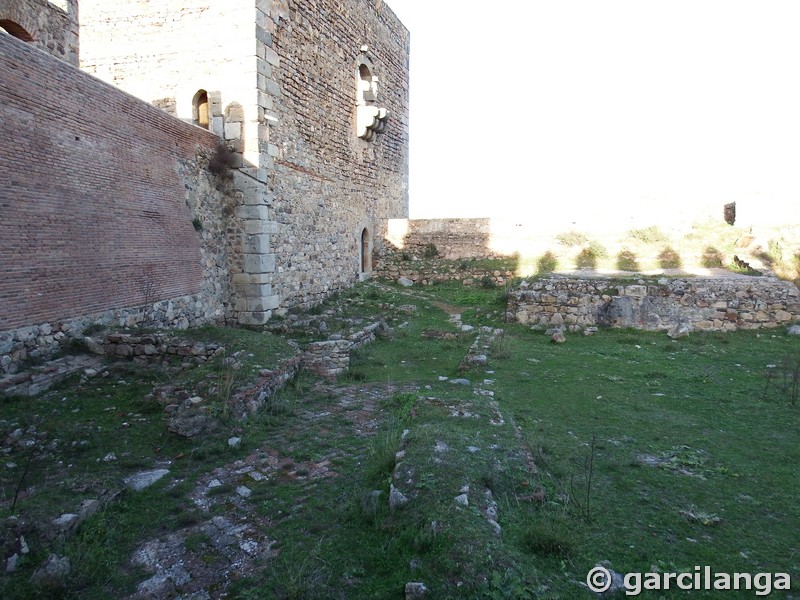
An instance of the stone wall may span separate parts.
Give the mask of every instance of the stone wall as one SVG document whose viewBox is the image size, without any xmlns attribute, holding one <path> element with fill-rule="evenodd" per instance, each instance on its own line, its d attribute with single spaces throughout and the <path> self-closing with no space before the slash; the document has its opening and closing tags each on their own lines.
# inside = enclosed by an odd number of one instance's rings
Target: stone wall
<svg viewBox="0 0 800 600">
<path fill-rule="evenodd" d="M 0 27 L 12 35 L 29 43 L 35 47 L 75 66 L 79 65 L 78 0 L 0 0 Z"/>
<path fill-rule="evenodd" d="M 460 219 L 393 219 L 389 221 L 386 238 L 387 244 L 381 249 L 380 256 L 382 260 L 397 254 L 404 254 L 414 258 L 430 258 L 435 250 L 435 256 L 450 260 L 469 258 L 496 258 L 506 255 L 502 252 L 492 248 L 493 224 L 492 219 L 486 218 Z"/>
<path fill-rule="evenodd" d="M 277 57 L 266 87 L 271 94 L 266 109 L 271 116 L 267 164 L 274 194 L 273 217 L 278 226 L 270 239 L 276 259 L 275 285 L 281 297 L 281 309 L 312 306 L 332 292 L 354 283 L 361 273 L 370 273 L 373 250 L 384 238 L 387 219 L 408 215 L 408 149 L 409 33 L 384 2 L 372 0 L 321 0 L 316 2 L 275 0 L 262 32 Z M 372 63 L 372 75 L 378 78 L 376 104 L 388 110 L 388 126 L 370 142 L 356 136 L 356 88 L 359 60 Z M 361 265 L 362 237 L 366 229 L 365 264 Z"/>
<path fill-rule="evenodd" d="M 225 318 L 230 285 L 228 275 L 229 252 L 224 211 L 233 201 L 225 195 L 225 183 L 204 170 L 218 140 L 211 132 L 185 124 L 5 34 L 0 39 L 0 135 L 6 142 L 0 148 L 0 203 L 5 211 L 0 226 L 0 258 L 4 271 L 0 284 L 0 363 L 4 372 L 14 368 L 14 363 L 52 351 L 93 320 L 129 326 L 146 321 L 148 326 L 186 326 Z"/>
<path fill-rule="evenodd" d="M 632 327 L 650 330 L 670 330 L 674 329 L 728 331 L 779 327 L 800 321 L 800 292 L 795 284 L 770 277 L 741 277 L 720 279 L 688 278 L 620 281 L 600 278 L 580 279 L 565 277 L 552 277 L 523 282 L 509 294 L 508 317 L 520 323 L 540 328 L 557 328 L 578 331 L 600 324 L 622 327 Z"/>
<path fill-rule="evenodd" d="M 145 0 L 114 3 L 103 0 L 83 0 L 81 15 L 83 68 L 188 122 L 198 120 L 193 101 L 201 90 L 209 94 L 210 128 L 236 153 L 232 184 L 240 198 L 234 213 L 240 223 L 231 223 L 242 262 L 231 266 L 238 322 L 254 326 L 266 322 L 276 308 L 282 313 L 292 306 L 308 307 L 371 271 L 372 251 L 383 238 L 388 218 L 407 215 L 408 159 L 408 32 L 384 3 L 373 0 L 322 0 L 315 2 L 288 0 Z M 369 142 L 356 135 L 359 65 L 372 65 L 372 75 L 378 78 L 376 104 L 388 111 L 388 127 Z"/>
</svg>

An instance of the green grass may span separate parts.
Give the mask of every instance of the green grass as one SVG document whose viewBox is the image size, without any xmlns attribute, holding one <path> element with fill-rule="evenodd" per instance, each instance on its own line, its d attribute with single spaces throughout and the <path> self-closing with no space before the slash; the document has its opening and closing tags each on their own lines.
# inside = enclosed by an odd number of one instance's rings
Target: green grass
<svg viewBox="0 0 800 600">
<path fill-rule="evenodd" d="M 318 310 L 342 319 L 386 317 L 394 332 L 352 354 L 351 376 L 327 383 L 304 373 L 282 391 L 261 415 L 197 441 L 168 435 L 160 411 L 146 411 L 142 399 L 152 386 L 175 377 L 167 368 L 127 368 L 84 383 L 74 380 L 39 398 L 4 400 L 0 435 L 32 425 L 60 440 L 51 456 L 34 457 L 22 488 L 39 490 L 17 502 L 15 514 L 28 519 L 52 517 L 119 481 L 124 475 L 170 459 L 170 478 L 139 494 L 125 493 L 54 548 L 78 565 L 63 598 L 117 598 L 128 594 L 147 576 L 130 567 L 130 555 L 138 543 L 224 514 L 264 520 L 276 553 L 226 588 L 231 598 L 400 598 L 406 581 L 424 581 L 434 598 L 589 598 L 579 583 L 597 562 L 607 560 L 617 572 L 690 570 L 705 564 L 720 572 L 799 572 L 797 481 L 800 471 L 800 407 L 792 396 L 790 367 L 800 355 L 800 341 L 780 330 L 729 334 L 697 333 L 673 342 L 663 333 L 602 329 L 591 338 L 569 333 L 565 344 L 555 345 L 542 333 L 503 321 L 503 291 L 448 283 L 408 290 L 375 282 L 354 287 Z M 240 481 L 213 488 L 207 513 L 187 497 L 201 476 L 250 455 L 269 455 L 291 463 L 260 482 L 247 482 L 253 492 L 246 507 L 229 501 Z M 257 366 L 268 367 L 283 343 L 280 337 L 248 332 L 221 343 L 241 351 L 243 382 Z M 464 322 L 506 329 L 485 351 L 489 365 L 460 372 L 458 368 L 476 337 L 476 331 L 460 332 L 444 310 L 461 312 Z M 0 597 L 33 598 L 42 592 L 28 582 L 33 569 L 46 555 L 45 542 L 33 539 L 34 555 L 24 560 L 18 573 L 0 578 Z M 20 466 L 0 471 L 0 492 L 6 514 L 22 473 L 24 453 L 7 456 Z M 217 558 L 203 533 L 192 533 L 186 547 L 213 562 Z M 388 510 L 390 483 L 411 499 L 402 509 Z M 219 366 L 207 365 L 180 375 L 190 381 L 206 381 Z M 244 439 L 241 448 L 230 449 L 225 440 L 234 432 Z M 494 513 L 502 530 L 498 537 L 487 517 Z M 454 502 L 468 485 L 468 506 Z M 101 458 L 112 450 L 119 459 L 106 464 Z M 469 386 L 450 383 L 456 377 L 470 380 Z M 663 598 L 682 598 L 686 595 L 665 591 Z"/>
</svg>

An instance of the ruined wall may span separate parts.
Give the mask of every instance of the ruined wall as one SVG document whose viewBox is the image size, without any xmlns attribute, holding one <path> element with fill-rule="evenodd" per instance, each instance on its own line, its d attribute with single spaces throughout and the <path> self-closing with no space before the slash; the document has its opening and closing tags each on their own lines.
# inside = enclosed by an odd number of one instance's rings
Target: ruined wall
<svg viewBox="0 0 800 600">
<path fill-rule="evenodd" d="M 453 218 L 449 219 L 394 219 L 389 221 L 386 239 L 387 243 L 380 253 L 381 257 L 388 261 L 393 256 L 401 253 L 418 258 L 429 258 L 433 256 L 449 260 L 468 258 L 494 258 L 504 255 L 492 248 L 493 220 L 488 218 L 477 218 L 467 219 Z"/>
<path fill-rule="evenodd" d="M 373 0 L 321 0 L 317 2 L 273 0 L 260 36 L 278 57 L 268 82 L 270 126 L 267 164 L 274 198 L 272 219 L 278 224 L 270 239 L 276 262 L 275 285 L 281 298 L 281 308 L 313 305 L 332 291 L 353 283 L 360 274 L 361 234 L 366 227 L 369 236 L 368 261 L 372 254 L 372 244 L 380 245 L 386 230 L 386 219 L 408 215 L 408 136 L 409 34 L 384 2 Z M 372 75 L 378 77 L 377 105 L 387 109 L 389 116 L 387 130 L 369 142 L 357 137 L 355 127 L 356 77 L 362 44 L 370 48 L 364 55 L 374 66 Z"/>
<path fill-rule="evenodd" d="M 622 327 L 632 327 L 650 330 L 667 330 L 677 327 L 701 330 L 729 331 L 768 328 L 800 322 L 800 292 L 794 283 L 767 277 L 742 277 L 724 279 L 688 278 L 648 280 L 623 282 L 600 278 L 583 279 L 556 277 L 525 281 L 509 294 L 508 317 L 520 323 L 540 328 L 560 328 L 576 331 L 600 324 Z"/>
<path fill-rule="evenodd" d="M 120 326 L 139 323 L 140 304 L 148 303 L 147 318 L 155 325 L 189 325 L 225 317 L 227 288 L 225 227 L 222 212 L 227 200 L 203 168 L 217 141 L 211 133 L 183 123 L 5 34 L 0 39 L 0 146 L 0 262 L 4 271 L 0 281 L 0 365 L 6 370 L 30 354 L 51 351 L 91 316 Z"/>
<path fill-rule="evenodd" d="M 0 28 L 4 29 L 12 35 L 29 42 L 34 46 L 52 55 L 73 65 L 78 67 L 79 58 L 78 0 L 0 0 Z"/>
</svg>

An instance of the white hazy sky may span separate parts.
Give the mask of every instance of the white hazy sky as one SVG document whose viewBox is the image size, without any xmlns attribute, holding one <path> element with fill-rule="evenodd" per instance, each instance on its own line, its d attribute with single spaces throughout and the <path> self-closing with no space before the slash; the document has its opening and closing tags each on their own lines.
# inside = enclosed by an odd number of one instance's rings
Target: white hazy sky
<svg viewBox="0 0 800 600">
<path fill-rule="evenodd" d="M 660 211 L 735 201 L 753 204 L 777 203 L 795 211 L 800 194 L 800 3 L 796 0 L 497 0 L 479 3 L 466 0 L 386 0 L 411 32 L 411 123 L 410 210 L 412 218 L 490 216 L 537 217 L 606 206 L 625 212 L 658 206 Z"/>
</svg>

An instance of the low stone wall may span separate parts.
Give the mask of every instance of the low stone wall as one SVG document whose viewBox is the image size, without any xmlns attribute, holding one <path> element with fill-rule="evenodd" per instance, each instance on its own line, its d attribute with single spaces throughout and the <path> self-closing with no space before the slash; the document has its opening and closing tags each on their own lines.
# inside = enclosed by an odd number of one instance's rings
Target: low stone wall
<svg viewBox="0 0 800 600">
<path fill-rule="evenodd" d="M 89 350 L 96 354 L 121 357 L 161 357 L 168 355 L 183 357 L 192 357 L 198 362 L 204 362 L 224 353 L 224 349 L 221 345 L 214 343 L 205 344 L 171 340 L 171 337 L 159 334 L 151 335 L 120 334 L 115 333 L 107 336 L 104 344 L 99 344 L 91 338 L 84 338 L 84 342 Z"/>
<path fill-rule="evenodd" d="M 498 268 L 478 268 L 469 266 L 467 262 L 460 263 L 456 261 L 446 260 L 431 260 L 427 261 L 413 260 L 403 260 L 401 253 L 383 254 L 374 268 L 373 274 L 377 277 L 393 280 L 403 277 L 421 285 L 428 285 L 442 281 L 458 281 L 468 285 L 479 284 L 501 286 L 505 285 L 515 277 L 515 273 L 512 269 Z"/>
<path fill-rule="evenodd" d="M 317 375 L 328 377 L 334 377 L 348 371 L 351 351 L 375 340 L 376 334 L 383 324 L 379 322 L 375 322 L 345 338 L 338 334 L 332 335 L 328 340 L 313 342 L 306 347 L 303 354 L 303 366 Z"/>
<path fill-rule="evenodd" d="M 49 322 L 0 333 L 0 374 L 15 373 L 26 360 L 47 358 L 67 346 L 71 341 L 84 339 L 83 331 L 90 326 L 133 328 L 143 322 L 147 328 L 169 328 L 181 330 L 209 323 L 221 323 L 225 317 L 216 304 L 216 300 L 209 302 L 204 293 L 158 302 L 151 305 L 111 310 L 102 313 L 55 322 Z"/>
<path fill-rule="evenodd" d="M 668 330 L 678 327 L 687 331 L 695 329 L 700 330 L 729 331 L 778 327 L 800 321 L 800 292 L 794 283 L 766 277 L 746 277 L 719 279 L 689 278 L 621 281 L 606 279 L 579 279 L 564 277 L 553 277 L 524 282 L 509 294 L 508 319 L 540 328 L 558 328 L 577 331 L 600 324 L 618 327 L 631 327 L 649 330 Z"/>
</svg>

